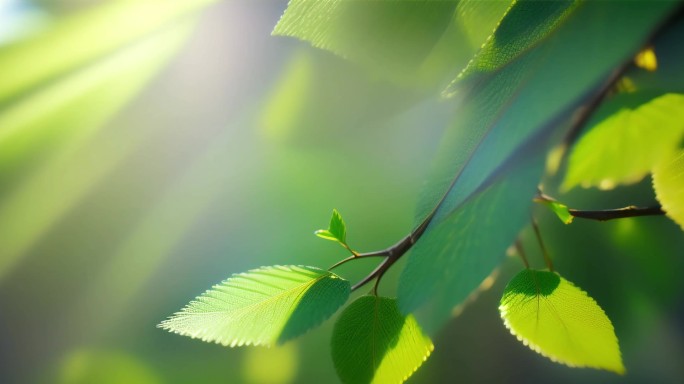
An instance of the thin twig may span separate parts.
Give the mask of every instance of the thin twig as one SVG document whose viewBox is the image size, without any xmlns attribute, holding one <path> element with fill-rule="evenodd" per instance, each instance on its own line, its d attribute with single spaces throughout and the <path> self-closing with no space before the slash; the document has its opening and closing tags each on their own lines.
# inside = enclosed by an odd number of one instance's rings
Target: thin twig
<svg viewBox="0 0 684 384">
<path fill-rule="evenodd" d="M 657 205 L 649 207 L 639 207 L 631 205 L 623 208 L 600 210 L 584 210 L 570 209 L 568 210 L 571 215 L 575 217 L 600 221 L 604 221 L 623 218 L 645 216 L 664 215 L 665 213 L 660 205 Z"/>
<path fill-rule="evenodd" d="M 522 244 L 518 238 L 515 243 L 515 248 L 517 253 L 521 258 L 526 268 L 527 269 L 531 268 L 530 267 L 528 260 L 523 249 Z"/>
<path fill-rule="evenodd" d="M 601 221 L 632 217 L 664 215 L 665 213 L 660 205 L 657 204 L 649 207 L 640 207 L 632 205 L 625 207 L 613 209 L 593 210 L 582 210 L 569 208 L 568 211 L 573 217 Z M 533 200 L 537 202 L 557 202 L 557 200 L 539 191 Z"/>
<path fill-rule="evenodd" d="M 536 221 L 536 219 L 532 218 L 532 225 L 542 252 L 544 260 L 547 265 L 547 266 L 552 273 L 554 270 L 553 264 L 551 259 L 543 242 L 538 225 Z"/>
<path fill-rule="evenodd" d="M 360 254 L 357 253 L 350 256 L 344 259 L 339 261 L 328 268 L 328 272 L 335 268 L 346 263 L 355 259 L 373 257 L 386 257 L 387 255 L 375 252 L 374 253 L 370 253 Z"/>
</svg>

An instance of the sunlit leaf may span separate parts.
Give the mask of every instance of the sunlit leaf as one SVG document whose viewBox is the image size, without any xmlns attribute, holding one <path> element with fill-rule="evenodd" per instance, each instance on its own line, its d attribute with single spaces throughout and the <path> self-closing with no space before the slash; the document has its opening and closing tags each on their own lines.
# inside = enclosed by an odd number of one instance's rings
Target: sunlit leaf
<svg viewBox="0 0 684 384">
<path fill-rule="evenodd" d="M 562 187 L 567 190 L 578 184 L 586 187 L 597 186 L 603 189 L 608 189 L 617 185 L 638 182 L 649 173 L 651 169 L 673 150 L 684 136 L 684 94 L 664 94 L 634 109 L 623 109 L 599 123 L 586 133 L 575 146 L 570 155 L 567 174 Z"/>
<path fill-rule="evenodd" d="M 339 317 L 334 327 L 332 341 L 332 355 L 336 370 L 342 382 L 363 384 L 370 383 L 386 384 L 393 383 L 401 383 L 408 379 L 428 357 L 433 349 L 432 341 L 421 332 L 420 328 L 412 315 L 405 316 L 400 313 L 395 300 L 376 296 L 365 296 L 358 299 L 347 307 Z"/>
<path fill-rule="evenodd" d="M 324 239 L 334 241 L 339 241 L 339 239 L 333 234 L 328 230 L 317 230 L 313 233 L 317 236 Z"/>
<path fill-rule="evenodd" d="M 673 3 L 617 2 L 579 2 L 562 22 L 547 24 L 553 31 L 540 36 L 532 35 L 527 42 L 523 34 L 516 42 L 525 50 L 504 65 L 476 77 L 477 85 L 463 83 L 457 93 L 462 102 L 456 119 L 443 139 L 436 166 L 419 204 L 418 223 L 430 217 L 429 226 L 412 251 L 400 280 L 398 301 L 403 312 L 411 312 L 430 301 L 435 309 L 438 322 L 445 320 L 449 313 L 443 307 L 451 308 L 457 305 L 488 276 L 529 217 L 529 201 L 533 196 L 546 153 L 580 114 L 583 105 L 600 92 L 610 74 L 638 51 L 643 41 L 673 8 Z M 506 27 L 506 23 L 519 23 L 520 18 L 504 19 L 498 29 L 515 31 L 515 26 Z M 531 16 L 526 22 L 532 24 L 541 21 Z"/>
<path fill-rule="evenodd" d="M 653 173 L 653 183 L 657 198 L 658 199 L 667 215 L 684 229 L 684 150 L 681 149 L 665 159 L 654 168 Z"/>
<path fill-rule="evenodd" d="M 569 224 L 573 221 L 574 217 L 569 211 L 568 207 L 565 205 L 556 201 L 545 200 L 541 202 L 546 206 L 553 212 L 554 212 L 561 221 L 565 224 Z"/>
<path fill-rule="evenodd" d="M 506 326 L 519 340 L 535 351 L 553 360 L 570 366 L 595 368 L 609 370 L 621 374 L 625 371 L 621 357 L 618 342 L 611 322 L 596 302 L 583 291 L 555 273 L 544 271 L 524 270 L 514 277 L 506 287 L 501 301 L 500 312 Z"/>
<path fill-rule="evenodd" d="M 476 48 L 478 51 L 487 45 L 488 41 L 492 39 L 495 31 L 514 3 L 512 0 L 492 1 L 468 0 L 462 0 L 457 3 L 455 14 L 455 23 L 461 26 L 468 38 L 472 47 Z"/>
<path fill-rule="evenodd" d="M 346 243 L 346 226 L 341 216 L 338 211 L 334 209 L 331 218 L 329 225 L 329 230 L 341 243 Z"/>
<path fill-rule="evenodd" d="M 449 78 L 463 68 L 492 32 L 510 3 L 505 1 L 490 2 L 474 1 L 437 1 L 425 2 L 403 1 L 365 1 L 343 0 L 326 1 L 294 0 L 289 3 L 288 7 L 273 31 L 275 35 L 291 36 L 308 41 L 315 47 L 326 49 L 359 64 L 377 76 L 388 78 L 397 83 L 413 86 L 433 86 Z"/>
<path fill-rule="evenodd" d="M 496 27 L 494 34 L 488 38 L 482 48 L 459 75 L 446 92 L 451 93 L 455 91 L 455 84 L 475 74 L 494 71 L 512 61 L 541 42 L 561 24 L 565 19 L 569 17 L 580 2 L 575 0 L 567 1 L 550 1 L 546 2 L 532 1 L 515 1 L 506 12 L 502 23 Z"/>
<path fill-rule="evenodd" d="M 204 293 L 168 319 L 160 323 L 159 327 L 182 335 L 232 347 L 246 345 L 270 345 L 283 342 L 302 334 L 331 316 L 347 299 L 350 293 L 350 283 L 332 273 L 311 267 L 299 266 L 274 266 L 260 268 L 244 273 L 236 274 Z"/>
</svg>

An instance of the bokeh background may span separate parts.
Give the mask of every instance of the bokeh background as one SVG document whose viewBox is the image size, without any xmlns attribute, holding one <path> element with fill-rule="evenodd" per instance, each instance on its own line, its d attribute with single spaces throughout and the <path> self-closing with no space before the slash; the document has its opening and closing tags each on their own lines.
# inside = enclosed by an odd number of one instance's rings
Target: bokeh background
<svg viewBox="0 0 684 384">
<path fill-rule="evenodd" d="M 234 273 L 265 265 L 301 263 L 325 268 L 346 255 L 341 249 L 314 236 L 312 231 L 326 226 L 333 207 L 346 217 L 350 245 L 363 251 L 385 248 L 411 231 L 416 202 L 444 128 L 457 111 L 424 84 L 396 84 L 301 41 L 269 35 L 287 5 L 287 1 L 176 1 L 0 0 L 0 383 L 337 383 L 328 347 L 333 320 L 282 347 L 232 349 L 166 333 L 155 325 L 203 291 Z M 684 238 L 680 229 L 664 217 L 629 219 L 612 223 L 576 222 L 566 227 L 545 210 L 535 212 L 559 272 L 594 296 L 614 322 L 628 371 L 627 376 L 559 366 L 528 350 L 506 331 L 498 315 L 498 301 L 506 281 L 522 267 L 517 258 L 505 261 L 496 281 L 435 336 L 435 353 L 410 383 L 466 382 L 632 382 L 684 382 Z M 638 185 L 609 192 L 577 191 L 557 196 L 574 208 L 605 208 L 654 202 L 649 179 Z M 375 265 L 364 260 L 339 269 L 350 281 L 360 278 Z M 544 265 L 527 228 L 522 234 L 533 265 Z M 400 265 L 383 280 L 380 293 L 392 296 Z"/>
</svg>

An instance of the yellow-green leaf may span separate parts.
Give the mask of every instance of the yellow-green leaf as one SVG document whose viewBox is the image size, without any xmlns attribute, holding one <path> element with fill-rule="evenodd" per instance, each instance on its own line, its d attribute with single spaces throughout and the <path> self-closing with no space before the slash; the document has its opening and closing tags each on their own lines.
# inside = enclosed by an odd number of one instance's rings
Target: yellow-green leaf
<svg viewBox="0 0 684 384">
<path fill-rule="evenodd" d="M 346 308 L 335 324 L 332 340 L 332 355 L 336 370 L 342 382 L 363 384 L 372 383 L 384 384 L 389 383 L 402 383 L 410 377 L 429 356 L 434 347 L 431 340 L 423 334 L 413 315 L 403 316 L 399 310 L 395 299 L 373 296 L 365 296 L 358 299 Z"/>
<path fill-rule="evenodd" d="M 327 230 L 319 230 L 315 231 L 316 235 L 321 238 L 338 242 L 342 244 L 346 244 L 346 226 L 341 216 L 337 210 L 333 209 L 332 215 L 330 221 L 329 226 Z"/>
<path fill-rule="evenodd" d="M 573 222 L 574 216 L 570 213 L 569 208 L 565 205 L 556 201 L 543 200 L 542 202 L 553 212 L 557 215 L 557 217 L 565 224 L 569 224 Z"/>
<path fill-rule="evenodd" d="M 624 108 L 599 123 L 584 135 L 574 147 L 569 159 L 568 172 L 561 188 L 567 190 L 579 184 L 585 187 L 596 186 L 603 189 L 610 189 L 617 185 L 638 182 L 649 173 L 654 166 L 675 149 L 684 135 L 684 94 L 664 94 L 634 109 Z"/>
<path fill-rule="evenodd" d="M 499 308 L 506 327 L 521 341 L 530 348 L 554 361 L 575 367 L 588 367 L 608 370 L 621 374 L 625 372 L 616 335 L 611 322 L 599 305 L 583 291 L 556 273 L 545 271 L 524 270 L 514 277 L 506 287 Z"/>
<path fill-rule="evenodd" d="M 161 323 L 158 327 L 183 335 L 228 346 L 259 345 L 270 345 L 283 342 L 299 335 L 316 326 L 333 314 L 347 299 L 350 293 L 350 283 L 330 272 L 311 267 L 301 266 L 270 266 L 235 275 L 202 294 L 180 311 Z"/>
<path fill-rule="evenodd" d="M 665 159 L 654 168 L 653 173 L 653 183 L 657 198 L 667 215 L 684 229 L 684 149 L 681 149 Z"/>
</svg>

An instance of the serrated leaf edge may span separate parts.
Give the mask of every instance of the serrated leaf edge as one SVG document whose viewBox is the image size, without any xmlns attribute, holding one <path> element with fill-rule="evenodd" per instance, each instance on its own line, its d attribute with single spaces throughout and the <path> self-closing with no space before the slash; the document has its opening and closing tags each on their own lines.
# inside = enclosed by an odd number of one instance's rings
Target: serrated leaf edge
<svg viewBox="0 0 684 384">
<path fill-rule="evenodd" d="M 551 361 L 575 368 L 591 368 L 611 371 L 621 375 L 625 374 L 626 370 L 622 361 L 622 354 L 619 345 L 619 340 L 615 337 L 615 341 L 618 346 L 618 353 L 620 357 L 622 370 L 615 370 L 595 365 L 587 364 L 575 364 L 561 360 L 556 357 L 546 353 L 536 344 L 526 339 L 515 331 L 505 316 L 508 312 L 503 304 L 499 306 L 500 315 L 505 326 L 513 336 L 515 336 L 521 343 L 535 352 L 551 360 Z M 561 277 L 564 280 L 572 286 L 577 289 L 587 298 L 596 305 L 604 316 L 608 317 L 602 307 L 585 291 L 570 281 Z M 613 335 L 615 336 L 615 331 L 611 321 L 610 325 Z"/>
<path fill-rule="evenodd" d="M 301 265 L 273 265 L 271 266 L 263 266 L 246 271 L 247 272 L 234 273 L 229 277 L 207 289 L 201 294 L 197 296 L 182 308 L 181 310 L 177 311 L 155 326 L 172 333 L 203 341 L 204 342 L 216 344 L 232 348 L 246 346 L 263 346 L 270 347 L 278 344 L 280 333 L 272 341 L 257 341 L 257 342 L 241 340 L 234 340 L 230 343 L 212 339 L 197 335 L 172 329 L 168 325 L 170 321 L 180 315 L 186 315 L 189 307 L 199 301 L 197 299 L 223 286 L 225 282 L 236 277 L 250 275 L 248 274 L 266 269 L 278 269 L 291 272 L 293 267 L 307 270 L 312 269 L 320 270 L 324 274 L 315 279 L 303 283 L 301 286 L 312 285 L 324 278 L 329 277 L 345 280 L 332 272 L 323 270 L 316 267 Z M 326 319 L 322 319 L 301 335 L 308 332 Z M 288 322 L 285 322 L 280 332 L 285 328 Z M 275 297 L 269 297 L 266 301 L 273 299 Z M 302 298 L 298 297 L 297 302 Z M 306 292 L 305 289 L 302 293 Z"/>
</svg>

